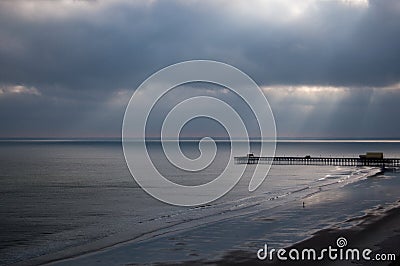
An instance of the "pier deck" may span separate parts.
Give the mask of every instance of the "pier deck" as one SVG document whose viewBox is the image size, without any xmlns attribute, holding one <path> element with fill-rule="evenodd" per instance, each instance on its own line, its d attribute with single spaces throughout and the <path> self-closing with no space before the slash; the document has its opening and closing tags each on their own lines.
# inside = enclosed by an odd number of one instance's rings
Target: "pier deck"
<svg viewBox="0 0 400 266">
<path fill-rule="evenodd" d="M 366 166 L 389 167 L 395 167 L 400 166 L 400 158 L 386 158 L 380 159 L 358 158 L 320 157 L 312 157 L 308 156 L 304 157 L 268 157 L 246 156 L 240 157 L 235 157 L 235 164 L 254 164 L 271 163 L 271 161 L 273 165 L 321 165 L 344 166 Z"/>
</svg>

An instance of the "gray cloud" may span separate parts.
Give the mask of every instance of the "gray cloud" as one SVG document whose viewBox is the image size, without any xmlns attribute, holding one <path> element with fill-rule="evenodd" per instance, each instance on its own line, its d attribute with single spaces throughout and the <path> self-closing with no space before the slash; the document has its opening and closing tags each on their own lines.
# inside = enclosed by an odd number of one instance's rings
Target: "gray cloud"
<svg viewBox="0 0 400 266">
<path fill-rule="evenodd" d="M 284 85 L 307 85 L 353 87 L 347 95 L 333 106 L 329 114 L 324 109 L 324 99 L 318 98 L 310 114 L 296 113 L 299 119 L 291 120 L 297 107 L 302 105 L 300 97 L 285 103 L 285 108 L 271 102 L 278 119 L 278 130 L 284 135 L 289 135 L 295 126 L 299 135 L 311 134 L 308 129 L 318 127 L 318 135 L 330 134 L 338 136 L 364 133 L 373 136 L 398 136 L 397 131 L 382 131 L 375 129 L 381 126 L 383 117 L 392 117 L 397 111 L 395 103 L 399 96 L 397 91 L 376 96 L 371 88 L 387 87 L 400 81 L 400 6 L 397 0 L 370 0 L 368 7 L 355 5 L 350 6 L 337 1 L 255 1 L 250 4 L 245 1 L 163 1 L 4 1 L 0 2 L 0 87 L 21 86 L 36 89 L 41 95 L 26 94 L 0 95 L 2 129 L 1 136 L 91 136 L 119 136 L 124 107 L 132 91 L 152 73 L 170 64 L 189 59 L 209 59 L 222 61 L 234 65 L 247 73 L 263 86 Z M 371 120 L 360 119 L 361 111 L 368 103 Z M 357 87 L 370 87 L 361 92 Z"/>
<path fill-rule="evenodd" d="M 396 122 L 399 111 L 398 103 L 400 99 L 400 87 L 398 84 L 394 86 L 374 88 L 368 87 L 328 87 L 302 86 L 296 87 L 264 88 L 266 94 L 274 111 L 277 125 L 281 136 L 292 137 L 300 136 L 316 138 L 398 138 L 400 129 L 400 124 Z"/>
</svg>

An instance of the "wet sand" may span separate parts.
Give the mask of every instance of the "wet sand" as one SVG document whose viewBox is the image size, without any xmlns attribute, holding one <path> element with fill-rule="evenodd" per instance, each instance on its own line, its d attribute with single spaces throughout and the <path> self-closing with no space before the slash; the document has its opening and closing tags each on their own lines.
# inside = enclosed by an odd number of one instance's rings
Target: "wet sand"
<svg viewBox="0 0 400 266">
<path fill-rule="evenodd" d="M 285 250 L 295 249 L 300 250 L 307 248 L 313 248 L 318 251 L 329 246 L 336 247 L 336 242 L 339 237 L 344 237 L 347 241 L 347 248 L 355 248 L 362 250 L 367 248 L 372 250 L 371 257 L 375 254 L 396 254 L 396 261 L 368 261 L 364 260 L 356 261 L 350 261 L 340 260 L 332 261 L 328 259 L 321 261 L 276 261 L 278 260 L 270 261 L 266 260 L 262 261 L 255 257 L 255 253 L 236 251 L 230 252 L 224 255 L 221 259 L 214 261 L 194 261 L 182 263 L 182 265 L 281 265 L 374 265 L 400 265 L 400 206 L 396 206 L 387 210 L 382 214 L 372 214 L 360 217 L 358 225 L 348 229 L 342 229 L 332 228 L 319 231 L 310 238 L 289 247 Z M 400 199 L 396 204 L 400 205 Z"/>
<path fill-rule="evenodd" d="M 342 229 L 340 225 L 318 231 L 312 237 L 286 248 L 288 250 L 295 248 L 300 251 L 304 248 L 313 248 L 318 251 L 329 246 L 336 248 L 336 242 L 339 237 L 345 237 L 348 244 L 345 248 L 355 248 L 362 250 L 367 248 L 372 250 L 371 257 L 377 253 L 396 254 L 396 261 L 367 261 L 363 260 L 355 261 L 347 261 L 341 260 L 331 261 L 328 258 L 322 261 L 277 261 L 275 256 L 275 261 L 263 260 L 259 260 L 256 255 L 256 249 L 252 252 L 238 249 L 232 250 L 227 250 L 218 258 L 205 258 L 199 259 L 185 260 L 180 262 L 175 259 L 170 262 L 152 262 L 151 265 L 322 265 L 399 265 L 400 245 L 400 200 L 391 206 L 375 210 L 362 216 L 349 219 L 345 222 L 353 224 L 353 226 Z M 93 254 L 70 260 L 59 261 L 53 262 L 58 265 L 84 265 L 89 262 L 93 262 L 97 261 L 100 265 L 119 265 L 118 261 L 125 261 L 124 265 L 143 265 L 143 263 L 139 263 L 132 260 L 128 263 L 133 251 L 129 245 L 125 245 L 109 253 L 107 257 L 103 257 L 101 253 Z M 165 241 L 160 241 L 160 246 L 167 246 L 172 244 Z M 178 239 L 173 233 L 171 237 Z M 156 251 L 158 247 L 155 245 L 154 250 Z"/>
<path fill-rule="evenodd" d="M 399 255 L 400 239 L 400 201 L 393 202 L 398 196 L 398 183 L 399 179 L 387 176 L 377 176 L 336 189 L 311 194 L 307 198 L 302 198 L 280 207 L 272 214 L 270 210 L 259 211 L 206 224 L 199 224 L 190 228 L 175 228 L 175 230 L 162 232 L 158 231 L 146 237 L 110 246 L 106 243 L 92 243 L 86 250 L 81 247 L 50 254 L 26 261 L 17 265 L 42 265 L 46 263 L 53 265 L 196 265 L 282 265 L 290 264 L 303 265 L 320 265 L 321 261 L 282 262 L 278 261 L 258 260 L 256 254 L 258 249 L 267 242 L 273 248 L 285 247 L 289 248 L 313 248 L 318 251 L 329 246 L 336 247 L 336 238 L 343 237 L 347 238 L 349 248 L 357 248 L 361 250 L 367 248 L 373 250 L 373 254 L 380 253 L 391 253 Z M 355 265 L 350 261 L 332 261 L 326 260 L 321 264 L 328 265 Z M 356 261 L 356 265 L 377 265 L 377 262 Z M 390 201 L 376 201 L 391 192 Z M 379 262 L 379 265 L 389 265 L 391 262 Z M 302 201 L 306 201 L 304 209 L 302 205 Z M 364 206 L 375 206 L 369 209 Z M 367 199 L 367 204 L 362 204 Z M 280 233 L 275 235 L 270 232 Z"/>
</svg>

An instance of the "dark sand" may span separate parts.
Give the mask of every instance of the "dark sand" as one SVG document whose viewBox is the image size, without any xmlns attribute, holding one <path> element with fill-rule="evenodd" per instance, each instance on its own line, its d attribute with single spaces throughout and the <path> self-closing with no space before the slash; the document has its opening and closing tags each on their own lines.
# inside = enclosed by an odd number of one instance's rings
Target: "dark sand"
<svg viewBox="0 0 400 266">
<path fill-rule="evenodd" d="M 276 255 L 274 261 L 266 260 L 262 261 L 257 258 L 256 251 L 252 252 L 239 250 L 228 251 L 218 259 L 202 259 L 189 261 L 185 261 L 180 263 L 175 262 L 170 264 L 166 263 L 154 263 L 154 265 L 288 265 L 388 265 L 400 265 L 400 201 L 385 209 L 379 209 L 363 216 L 346 221 L 356 225 L 349 228 L 340 228 L 340 225 L 319 231 L 310 238 L 286 248 L 288 252 L 292 247 L 300 251 L 304 248 L 313 248 L 318 251 L 329 246 L 336 248 L 336 240 L 340 237 L 346 238 L 348 244 L 345 248 L 370 249 L 373 251 L 371 257 L 379 253 L 392 254 L 396 255 L 396 261 L 367 261 L 363 260 L 355 261 L 348 261 L 340 260 L 332 261 L 327 258 L 322 261 L 276 261 Z M 16 265 L 40 265 L 52 262 L 58 263 L 60 258 L 77 258 L 78 251 L 75 255 L 71 253 L 45 255 L 34 259 L 19 263 Z M 64 265 L 73 265 L 76 263 L 80 265 L 85 265 L 85 260 L 79 261 L 64 261 Z M 112 260 L 108 260 L 110 266 L 116 264 Z M 122 254 L 113 254 L 117 257 Z M 131 265 L 140 265 L 133 262 Z"/>
<path fill-rule="evenodd" d="M 355 261 L 346 261 L 340 260 L 332 261 L 328 259 L 321 261 L 277 261 L 276 256 L 274 261 L 265 260 L 261 261 L 256 256 L 256 250 L 252 252 L 237 250 L 230 251 L 226 253 L 219 259 L 205 259 L 188 261 L 170 264 L 166 263 L 156 263 L 153 265 L 288 265 L 385 265 L 400 265 L 400 200 L 390 208 L 379 210 L 375 213 L 366 214 L 365 216 L 351 219 L 349 222 L 357 222 L 357 225 L 347 229 L 330 228 L 319 231 L 310 238 L 285 249 L 288 250 L 295 248 L 299 250 L 305 248 L 313 248 L 318 251 L 329 246 L 336 248 L 336 241 L 339 237 L 343 237 L 347 239 L 347 248 L 355 248 L 362 250 L 367 248 L 373 251 L 371 257 L 378 253 L 396 254 L 396 261 L 367 261 L 363 260 Z M 52 255 L 44 256 L 17 264 L 20 265 L 41 265 L 50 262 L 56 262 L 59 260 Z M 65 255 L 60 257 L 74 257 L 76 256 L 64 254 Z M 74 265 L 75 261 L 70 261 L 71 264 L 67 263 L 69 265 Z M 133 263 L 127 265 L 141 265 Z M 109 261 L 111 266 L 114 263 Z"/>
<path fill-rule="evenodd" d="M 299 250 L 305 248 L 313 248 L 318 251 L 329 246 L 336 248 L 336 240 L 340 237 L 346 238 L 348 242 L 347 248 L 355 248 L 362 250 L 367 248 L 372 250 L 371 257 L 379 253 L 392 254 L 396 254 L 396 261 L 367 261 L 363 260 L 355 261 L 348 261 L 340 260 L 332 261 L 328 259 L 321 261 L 276 261 L 270 261 L 266 260 L 262 261 L 257 258 L 255 253 L 240 251 L 241 250 L 228 252 L 220 259 L 212 261 L 203 260 L 184 262 L 180 265 L 388 265 L 392 266 L 396 265 L 400 265 L 400 207 L 396 206 L 384 212 L 383 216 L 370 214 L 359 218 L 359 224 L 349 229 L 338 229 L 332 228 L 319 231 L 310 238 L 285 249 L 288 250 L 295 248 Z M 161 266 L 167 264 L 157 264 Z"/>
<path fill-rule="evenodd" d="M 284 265 L 288 264 L 303 265 L 400 265 L 400 200 L 392 204 L 371 209 L 361 216 L 352 218 L 323 230 L 318 231 L 310 238 L 286 248 L 288 252 L 292 247 L 299 250 L 313 248 L 318 251 L 329 246 L 336 248 L 336 240 L 340 237 L 346 238 L 348 243 L 347 248 L 357 248 L 358 250 L 369 249 L 373 251 L 371 257 L 378 253 L 395 254 L 397 258 L 396 262 L 386 261 L 345 261 L 341 260 L 331 261 L 327 258 L 323 261 L 301 261 L 297 262 L 258 260 L 256 254 L 258 247 L 248 249 L 239 247 L 236 249 L 228 243 L 228 248 L 221 248 L 218 256 L 206 257 L 195 254 L 191 261 L 187 261 L 185 257 L 173 257 L 174 261 L 167 264 L 168 257 L 155 257 L 147 261 L 155 265 Z M 26 261 L 18 263 L 18 265 L 40 265 L 48 263 L 60 265 L 141 265 L 135 257 L 137 245 L 142 239 L 136 239 L 118 244 L 114 246 L 109 243 L 115 243 L 115 239 L 102 239 L 100 243 L 93 243 L 84 247 L 77 247 L 59 252 L 42 256 Z M 149 239 L 151 248 L 162 248 L 172 244 L 169 238 L 175 235 L 181 235 L 185 236 L 184 231 L 177 230 L 172 232 L 157 232 L 157 235 L 148 235 L 143 240 Z M 253 221 L 265 219 L 264 214 L 260 213 L 251 219 L 235 218 L 248 226 L 244 227 L 242 223 L 238 228 L 245 230 L 252 230 L 252 226 L 260 226 L 259 222 L 252 225 Z M 224 231 L 224 227 L 236 225 L 228 220 L 226 222 L 222 222 L 213 227 L 200 227 L 196 233 L 210 235 L 210 230 L 220 230 Z M 216 244 L 211 243 L 203 253 L 209 254 Z M 358 197 L 354 197 L 347 201 L 356 204 Z M 305 210 L 310 207 L 306 203 Z M 337 208 L 345 207 L 339 204 Z M 363 189 L 370 189 L 369 185 Z M 308 222 L 313 222 L 313 220 L 304 220 Z M 398 195 L 395 189 L 393 193 Z M 175 256 L 173 250 L 171 256 Z"/>
</svg>

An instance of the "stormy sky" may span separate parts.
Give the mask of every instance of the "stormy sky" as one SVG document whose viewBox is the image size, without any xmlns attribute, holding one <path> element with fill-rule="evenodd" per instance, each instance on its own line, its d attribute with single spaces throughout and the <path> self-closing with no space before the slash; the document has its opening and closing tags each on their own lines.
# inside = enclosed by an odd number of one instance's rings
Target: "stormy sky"
<svg viewBox="0 0 400 266">
<path fill-rule="evenodd" d="M 120 137 L 124 111 L 133 92 L 147 77 L 166 66 L 186 60 L 201 59 L 215 60 L 231 64 L 248 74 L 262 89 L 269 101 L 276 120 L 278 137 L 336 138 L 400 138 L 400 125 L 398 121 L 400 94 L 400 2 L 395 0 L 285 0 L 247 1 L 243 0 L 197 1 L 162 1 L 148 0 L 80 1 L 76 0 L 42 1 L 0 1 L 0 138 L 27 137 Z M 182 101 L 182 95 L 212 94 L 230 100 L 222 87 L 197 85 L 184 87 L 175 95 L 170 95 L 169 100 Z M 194 130 L 188 129 L 187 135 L 206 134 L 219 134 L 218 127 L 208 121 L 199 121 Z M 151 135 L 157 135 L 158 126 L 151 129 Z"/>
</svg>

